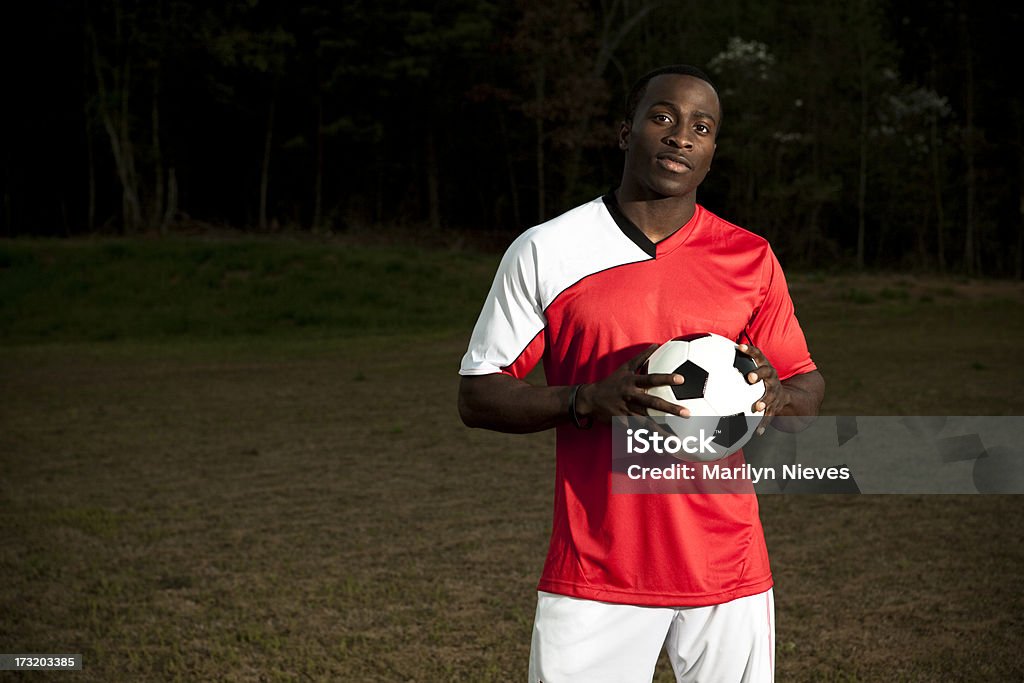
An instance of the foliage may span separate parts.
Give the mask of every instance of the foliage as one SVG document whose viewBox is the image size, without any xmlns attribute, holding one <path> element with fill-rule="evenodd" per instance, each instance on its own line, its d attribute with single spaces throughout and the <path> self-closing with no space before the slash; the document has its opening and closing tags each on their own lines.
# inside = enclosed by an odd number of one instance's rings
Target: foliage
<svg viewBox="0 0 1024 683">
<path fill-rule="evenodd" d="M 235 0 L 201 4 L 178 0 L 94 0 L 85 4 L 58 0 L 35 21 L 51 52 L 17 74 L 20 91 L 43 93 L 39 107 L 17 109 L 7 132 L 0 235 L 161 231 L 197 221 L 270 231 L 287 227 L 326 232 L 395 225 L 517 232 L 614 186 L 622 165 L 613 141 L 625 92 L 638 74 L 667 62 L 690 62 L 707 67 L 721 90 L 726 119 L 714 169 L 701 192 L 701 202 L 731 220 L 768 236 L 788 263 L 840 262 L 1020 275 L 1024 256 L 1024 224 L 1019 209 L 1024 183 L 1024 106 L 1020 82 L 1009 73 L 1011 39 L 1021 28 L 1022 10 L 1001 8 L 998 15 L 962 0 L 929 0 L 912 6 L 869 0 L 848 3 L 801 0 L 780 5 L 728 0 L 709 13 L 681 0 L 521 0 L 516 3 L 468 0 L 333 3 L 313 0 L 290 4 Z M 49 167 L 58 157 L 68 163 L 55 175 Z"/>
</svg>

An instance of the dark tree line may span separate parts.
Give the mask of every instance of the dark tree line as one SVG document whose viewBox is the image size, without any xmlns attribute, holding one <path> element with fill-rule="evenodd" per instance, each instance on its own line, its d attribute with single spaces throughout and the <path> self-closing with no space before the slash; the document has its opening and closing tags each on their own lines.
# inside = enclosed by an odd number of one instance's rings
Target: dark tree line
<svg viewBox="0 0 1024 683">
<path fill-rule="evenodd" d="M 18 25 L 9 24 L 4 69 L 8 72 L 0 235 L 164 234 L 192 222 L 221 223 L 256 231 L 409 227 L 513 233 L 613 187 L 622 163 L 614 143 L 624 95 L 632 79 L 653 66 L 683 61 L 705 66 L 720 87 L 725 115 L 716 160 L 700 201 L 727 218 L 768 236 L 787 262 L 933 269 L 1020 277 L 1024 252 L 1024 155 L 1021 79 L 1011 73 L 1022 10 L 961 0 L 902 3 L 879 0 L 763 2 L 722 0 L 712 6 L 684 0 L 441 0 L 435 3 L 226 0 L 204 3 L 175 0 L 49 0 Z"/>
</svg>

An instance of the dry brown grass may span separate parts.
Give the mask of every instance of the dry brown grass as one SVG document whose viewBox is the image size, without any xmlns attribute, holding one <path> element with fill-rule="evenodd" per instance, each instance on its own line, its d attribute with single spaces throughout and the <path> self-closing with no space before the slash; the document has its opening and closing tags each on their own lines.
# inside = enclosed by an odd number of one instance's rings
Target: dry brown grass
<svg viewBox="0 0 1024 683">
<path fill-rule="evenodd" d="M 0 530 L 0 643 L 4 652 L 82 652 L 86 660 L 80 681 L 151 680 L 518 681 L 525 675 L 536 579 L 547 547 L 553 467 L 551 435 L 513 436 L 464 429 L 455 414 L 456 372 L 468 330 L 452 335 L 352 339 L 312 344 L 263 342 L 261 347 L 81 345 L 4 349 L 0 363 L 0 463 Z M 769 496 L 761 504 L 777 584 L 779 681 L 1008 681 L 1024 679 L 1017 639 L 1024 630 L 1024 496 Z M 793 278 L 801 316 L 828 381 L 832 414 L 1022 414 L 1021 371 L 1015 360 L 1024 300 L 1017 285 L 975 296 L 971 285 Z M 70 673 L 32 674 L 33 680 L 67 680 Z M 882 296 L 898 286 L 911 294 Z M 656 680 L 671 680 L 663 664 Z"/>
</svg>

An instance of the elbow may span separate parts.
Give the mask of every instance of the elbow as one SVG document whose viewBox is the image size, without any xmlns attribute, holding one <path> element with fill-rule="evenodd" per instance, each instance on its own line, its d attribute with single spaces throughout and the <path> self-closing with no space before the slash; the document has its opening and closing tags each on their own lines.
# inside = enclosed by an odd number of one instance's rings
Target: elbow
<svg viewBox="0 0 1024 683">
<path fill-rule="evenodd" d="M 466 427 L 475 428 L 483 427 L 484 425 L 480 411 L 475 409 L 471 400 L 464 391 L 460 391 L 457 403 L 458 411 L 461 421 Z"/>
<path fill-rule="evenodd" d="M 457 405 L 460 418 L 465 426 L 472 428 L 497 429 L 503 431 L 503 421 L 497 417 L 502 413 L 500 397 L 507 391 L 508 376 L 501 374 L 478 376 L 463 376 L 459 385 Z"/>
<path fill-rule="evenodd" d="M 475 419 L 471 410 L 461 395 L 458 401 L 458 410 L 461 421 L 467 427 L 476 427 Z"/>
<path fill-rule="evenodd" d="M 826 386 L 826 382 L 824 377 L 820 372 L 816 372 L 814 377 L 815 381 L 815 385 L 813 390 L 815 401 L 813 407 L 813 415 L 818 416 L 820 413 L 820 409 L 824 399 Z"/>
<path fill-rule="evenodd" d="M 819 372 L 815 371 L 806 375 L 806 380 L 801 388 L 804 393 L 804 398 L 797 411 L 805 417 L 813 418 L 819 416 L 825 393 L 825 379 Z"/>
</svg>

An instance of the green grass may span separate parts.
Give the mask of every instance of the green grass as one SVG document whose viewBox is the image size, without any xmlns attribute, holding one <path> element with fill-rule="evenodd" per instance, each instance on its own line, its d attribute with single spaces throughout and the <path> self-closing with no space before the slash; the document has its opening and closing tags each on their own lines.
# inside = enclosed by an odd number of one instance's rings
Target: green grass
<svg viewBox="0 0 1024 683">
<path fill-rule="evenodd" d="M 553 434 L 506 435 L 462 428 L 455 411 L 458 363 L 498 257 L 443 249 L 425 252 L 293 242 L 6 242 L 0 245 L 0 388 L 0 649 L 6 652 L 83 652 L 82 681 L 508 681 L 524 677 L 537 581 L 550 531 Z M 1019 649 L 1024 589 L 1024 496 L 765 496 L 760 503 L 776 581 L 779 681 L 1010 681 L 1024 678 Z M 1023 414 L 1023 370 L 1014 360 L 1024 329 L 1024 295 L 1019 284 L 862 276 L 790 276 L 800 319 L 829 386 L 826 406 L 834 414 Z M 319 320 L 304 326 L 286 314 L 294 307 Z M 64 672 L 32 674 L 33 681 L 64 681 Z M 672 680 L 663 660 L 656 681 Z"/>
<path fill-rule="evenodd" d="M 326 337 L 430 331 L 471 325 L 497 262 L 497 256 L 447 250 L 388 249 L 291 241 L 155 241 L 0 242 L 0 344 L 84 341 Z"/>
</svg>

